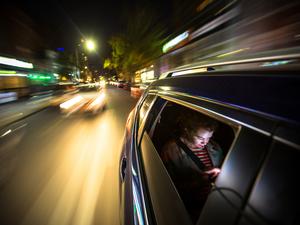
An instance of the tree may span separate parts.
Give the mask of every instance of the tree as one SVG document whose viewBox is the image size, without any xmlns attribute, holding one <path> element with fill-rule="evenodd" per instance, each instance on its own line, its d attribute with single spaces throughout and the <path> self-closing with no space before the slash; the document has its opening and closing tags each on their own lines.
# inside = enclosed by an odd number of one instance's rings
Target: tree
<svg viewBox="0 0 300 225">
<path fill-rule="evenodd" d="M 113 36 L 109 41 L 109 43 L 112 49 L 111 56 L 111 58 L 109 58 L 105 59 L 103 67 L 109 69 L 117 70 L 115 71 L 118 73 L 122 72 L 122 63 L 124 59 L 126 48 L 126 43 L 124 37 L 123 38 L 120 34 L 119 36 Z"/>
<path fill-rule="evenodd" d="M 111 57 L 105 60 L 104 64 L 104 68 L 115 69 L 118 74 L 122 74 L 124 79 L 129 80 L 134 76 L 136 70 L 147 65 L 152 60 L 157 57 L 162 53 L 161 49 L 164 42 L 164 37 L 166 32 L 163 28 L 163 24 L 159 23 L 159 17 L 157 17 L 155 13 L 147 8 L 142 9 L 138 8 L 131 12 L 131 16 L 127 20 L 127 26 L 126 31 L 122 34 L 117 35 L 113 37 L 108 41 L 112 49 Z"/>
</svg>

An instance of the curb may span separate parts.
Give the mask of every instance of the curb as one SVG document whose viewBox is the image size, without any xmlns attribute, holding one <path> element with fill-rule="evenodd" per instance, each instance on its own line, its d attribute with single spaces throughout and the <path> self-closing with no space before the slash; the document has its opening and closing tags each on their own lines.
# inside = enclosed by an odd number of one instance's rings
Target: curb
<svg viewBox="0 0 300 225">
<path fill-rule="evenodd" d="M 20 122 L 20 121 L 25 119 L 37 113 L 43 111 L 41 110 L 45 110 L 48 106 L 50 106 L 50 104 L 46 106 L 45 106 L 36 110 L 34 110 L 34 111 L 24 115 L 23 116 L 16 119 L 12 121 L 6 123 L 0 124 L 0 130 L 4 129 L 9 126 L 10 126 L 15 123 Z"/>
</svg>

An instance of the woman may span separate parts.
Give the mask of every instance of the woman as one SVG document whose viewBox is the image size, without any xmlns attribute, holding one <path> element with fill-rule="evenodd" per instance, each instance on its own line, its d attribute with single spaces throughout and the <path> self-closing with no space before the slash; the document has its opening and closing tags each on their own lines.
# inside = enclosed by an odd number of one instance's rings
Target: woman
<svg viewBox="0 0 300 225">
<path fill-rule="evenodd" d="M 220 172 L 219 168 L 223 159 L 222 151 L 218 144 L 212 141 L 211 138 L 218 125 L 217 121 L 193 111 L 184 111 L 178 119 L 178 130 L 174 138 L 173 138 L 165 144 L 161 152 L 161 157 L 179 193 L 186 207 L 190 214 L 193 221 L 196 221 L 209 193 L 211 189 L 211 183 L 217 176 Z"/>
</svg>

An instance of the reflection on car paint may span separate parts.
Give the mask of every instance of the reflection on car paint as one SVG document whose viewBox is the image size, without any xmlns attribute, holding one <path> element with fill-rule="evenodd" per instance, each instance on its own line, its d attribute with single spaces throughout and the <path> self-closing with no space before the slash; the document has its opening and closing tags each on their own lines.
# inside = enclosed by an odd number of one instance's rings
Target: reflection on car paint
<svg viewBox="0 0 300 225">
<path fill-rule="evenodd" d="M 144 225 L 144 220 L 141 207 L 139 201 L 140 203 L 139 199 L 138 192 L 137 193 L 135 182 L 133 178 L 132 182 L 133 192 L 133 197 L 134 213 L 134 224 Z"/>
</svg>

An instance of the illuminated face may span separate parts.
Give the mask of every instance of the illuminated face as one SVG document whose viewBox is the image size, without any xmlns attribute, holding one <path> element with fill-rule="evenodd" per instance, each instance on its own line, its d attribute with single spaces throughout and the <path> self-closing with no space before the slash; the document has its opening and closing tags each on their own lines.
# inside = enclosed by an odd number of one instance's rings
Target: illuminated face
<svg viewBox="0 0 300 225">
<path fill-rule="evenodd" d="M 193 135 L 191 143 L 189 143 L 189 147 L 192 148 L 203 148 L 209 141 L 213 134 L 213 131 L 210 131 L 204 128 L 199 128 L 195 134 Z"/>
</svg>

